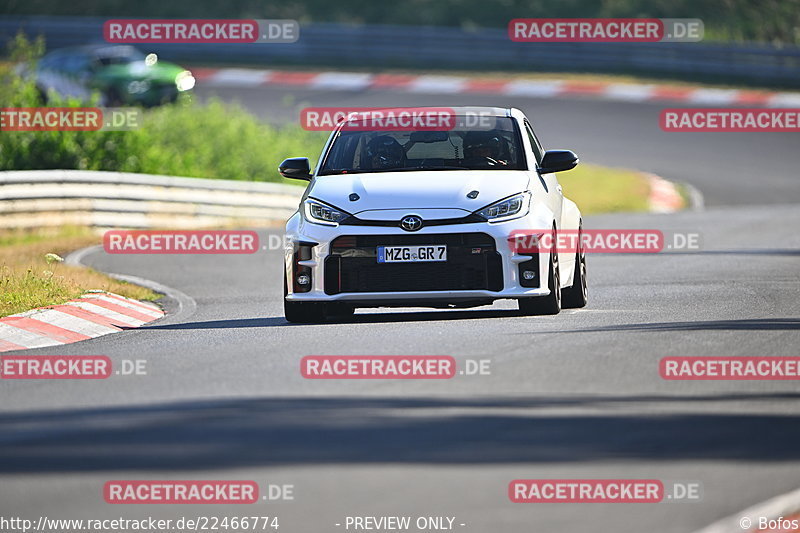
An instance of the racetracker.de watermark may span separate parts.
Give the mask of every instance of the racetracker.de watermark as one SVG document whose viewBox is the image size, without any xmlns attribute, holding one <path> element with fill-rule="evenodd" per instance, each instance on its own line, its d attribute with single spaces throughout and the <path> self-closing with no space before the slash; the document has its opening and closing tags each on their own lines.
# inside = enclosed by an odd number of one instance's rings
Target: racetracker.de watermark
<svg viewBox="0 0 800 533">
<path fill-rule="evenodd" d="M 665 232 L 654 229 L 597 229 L 569 230 L 563 229 L 556 232 L 544 230 L 514 230 L 507 239 L 512 252 L 522 255 L 555 251 L 559 253 L 575 253 L 580 250 L 586 253 L 657 253 L 665 251 L 694 251 L 701 248 L 700 235 L 695 232 Z"/>
<path fill-rule="evenodd" d="M 110 254 L 249 254 L 256 253 L 259 249 L 259 238 L 256 232 L 249 230 L 173 230 L 169 231 L 151 230 L 109 230 L 104 234 L 103 243 L 104 250 Z"/>
<path fill-rule="evenodd" d="M 497 128 L 498 119 L 503 119 L 484 109 L 473 107 L 458 108 L 458 112 L 449 107 L 414 107 L 392 108 L 364 107 L 309 107 L 300 111 L 300 126 L 309 131 L 332 131 L 341 125 L 344 131 L 412 131 L 491 130 Z"/>
<path fill-rule="evenodd" d="M 531 19 L 512 19 L 508 25 L 508 36 L 512 41 L 519 42 L 551 43 L 560 42 L 618 42 L 622 43 L 649 42 L 699 42 L 704 38 L 704 23 L 699 19 L 611 18 Z"/>
<path fill-rule="evenodd" d="M 0 379 L 48 380 L 53 379 L 82 380 L 105 379 L 111 377 L 112 373 L 117 376 L 147 376 L 147 360 L 141 359 L 122 359 L 117 361 L 117 370 L 113 370 L 112 362 L 108 356 L 96 356 L 51 355 L 53 356 L 0 356 Z"/>
<path fill-rule="evenodd" d="M 666 380 L 800 380 L 800 357 L 788 356 L 784 357 L 732 356 L 719 357 L 711 356 L 702 356 L 698 357 L 663 357 L 659 363 L 659 375 Z"/>
<path fill-rule="evenodd" d="M 769 109 L 747 108 L 670 108 L 661 110 L 659 121 L 660 128 L 667 132 L 800 132 L 800 108 Z"/>
<path fill-rule="evenodd" d="M 306 356 L 301 359 L 301 375 L 307 379 L 452 379 L 456 374 L 456 360 L 451 356 Z"/>
<path fill-rule="evenodd" d="M 454 109 L 445 107 L 392 108 L 347 107 L 309 107 L 301 110 L 300 117 L 300 124 L 303 129 L 311 131 L 332 131 L 342 124 L 349 131 L 371 131 L 378 130 L 401 131 L 448 131 L 457 128 L 457 119 Z"/>
<path fill-rule="evenodd" d="M 142 124 L 142 109 L 133 107 L 111 108 L 87 107 L 20 107 L 16 108 L 0 108 L 0 131 L 30 132 L 31 131 L 126 131 L 139 128 Z"/>
<path fill-rule="evenodd" d="M 113 19 L 104 22 L 103 33 L 104 39 L 110 43 L 207 43 L 211 44 L 242 43 L 282 44 L 297 42 L 300 35 L 300 26 L 296 20 L 288 19 L 273 20 L 255 19 Z"/>
<path fill-rule="evenodd" d="M 190 480 L 170 481 L 164 480 L 152 481 L 130 480 L 113 480 L 105 483 L 103 490 L 103 496 L 106 503 L 111 504 L 252 504 L 259 500 L 259 486 L 253 481 L 242 481 Z"/>
<path fill-rule="evenodd" d="M 0 378 L 5 379 L 106 379 L 112 374 L 112 366 L 110 358 L 106 356 L 76 356 L 52 355 L 50 356 L 0 356 Z"/>
<path fill-rule="evenodd" d="M 661 481 L 650 479 L 520 479 L 509 482 L 508 491 L 509 499 L 515 503 L 656 503 L 662 501 L 664 497 L 664 486 Z"/>
<path fill-rule="evenodd" d="M 698 503 L 704 498 L 703 484 L 697 480 L 616 479 L 517 479 L 508 484 L 508 498 L 515 503 L 687 503 Z"/>
</svg>

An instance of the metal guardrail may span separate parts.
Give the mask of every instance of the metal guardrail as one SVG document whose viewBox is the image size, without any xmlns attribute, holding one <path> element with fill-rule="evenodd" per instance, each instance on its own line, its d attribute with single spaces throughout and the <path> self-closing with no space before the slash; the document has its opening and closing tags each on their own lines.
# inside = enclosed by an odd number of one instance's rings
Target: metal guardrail
<svg viewBox="0 0 800 533">
<path fill-rule="evenodd" d="M 162 44 L 141 47 L 169 60 L 202 63 L 214 62 L 271 65 L 330 65 L 376 68 L 401 67 L 481 70 L 570 71 L 630 73 L 650 74 L 687 79 L 734 81 L 800 87 L 800 46 L 779 47 L 763 44 L 655 43 L 518 43 L 510 41 L 504 29 L 490 28 L 467 30 L 458 28 L 375 25 L 352 26 L 348 25 L 315 23 L 302 25 L 299 42 L 288 44 Z M 105 19 L 96 17 L 68 17 L 6 16 L 0 22 L 0 42 L 8 41 L 20 28 L 30 35 L 45 35 L 49 49 L 102 41 L 102 26 Z"/>
<path fill-rule="evenodd" d="M 70 225 L 109 228 L 197 228 L 229 225 L 266 226 L 287 219 L 297 208 L 303 189 L 283 184 L 188 178 L 112 172 L 61 170 L 0 172 L 0 228 L 7 229 Z"/>
</svg>

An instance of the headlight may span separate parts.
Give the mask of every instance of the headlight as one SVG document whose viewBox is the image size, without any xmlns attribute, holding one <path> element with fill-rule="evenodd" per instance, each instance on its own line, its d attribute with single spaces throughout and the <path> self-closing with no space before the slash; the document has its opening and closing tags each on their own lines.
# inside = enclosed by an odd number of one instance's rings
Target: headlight
<svg viewBox="0 0 800 533">
<path fill-rule="evenodd" d="M 304 203 L 304 211 L 305 217 L 309 222 L 334 226 L 351 215 L 334 207 L 312 199 L 307 199 Z"/>
<path fill-rule="evenodd" d="M 195 85 L 196 80 L 193 76 L 190 71 L 183 71 L 177 75 L 175 81 L 177 89 L 181 92 L 191 90 Z"/>
<path fill-rule="evenodd" d="M 525 192 L 502 200 L 483 208 L 475 213 L 491 221 L 499 221 L 514 218 L 522 217 L 528 213 L 530 201 L 530 192 Z"/>
</svg>

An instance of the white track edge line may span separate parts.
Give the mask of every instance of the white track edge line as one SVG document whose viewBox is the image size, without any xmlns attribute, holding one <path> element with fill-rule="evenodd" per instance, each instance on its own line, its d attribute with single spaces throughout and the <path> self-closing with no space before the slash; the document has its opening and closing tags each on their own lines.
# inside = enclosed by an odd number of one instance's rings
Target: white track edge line
<svg viewBox="0 0 800 533">
<path fill-rule="evenodd" d="M 694 533 L 729 533 L 757 531 L 757 518 L 762 517 L 772 519 L 782 516 L 787 516 L 791 513 L 800 509 L 800 488 L 787 493 L 773 498 L 745 509 L 735 514 L 722 519 Z M 746 517 L 751 520 L 752 527 L 747 529 L 741 527 L 741 520 Z"/>
<path fill-rule="evenodd" d="M 113 278 L 135 284 L 165 295 L 175 301 L 178 306 L 178 310 L 174 314 L 164 316 L 173 319 L 179 318 L 185 319 L 191 316 L 195 313 L 197 307 L 196 302 L 192 297 L 176 289 L 148 279 L 136 276 L 123 274 L 105 272 L 105 274 Z M 67 255 L 64 263 L 74 266 L 87 267 L 81 261 L 89 254 L 103 247 L 100 245 L 95 245 L 77 250 Z"/>
</svg>

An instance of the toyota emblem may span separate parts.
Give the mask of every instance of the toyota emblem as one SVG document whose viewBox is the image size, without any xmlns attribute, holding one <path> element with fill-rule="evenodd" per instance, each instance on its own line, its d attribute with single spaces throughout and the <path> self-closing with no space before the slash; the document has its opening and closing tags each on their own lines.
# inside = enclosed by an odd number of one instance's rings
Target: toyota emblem
<svg viewBox="0 0 800 533">
<path fill-rule="evenodd" d="M 422 219 L 420 217 L 411 215 L 403 218 L 400 223 L 401 228 L 407 231 L 417 231 L 422 227 L 423 223 Z"/>
</svg>

